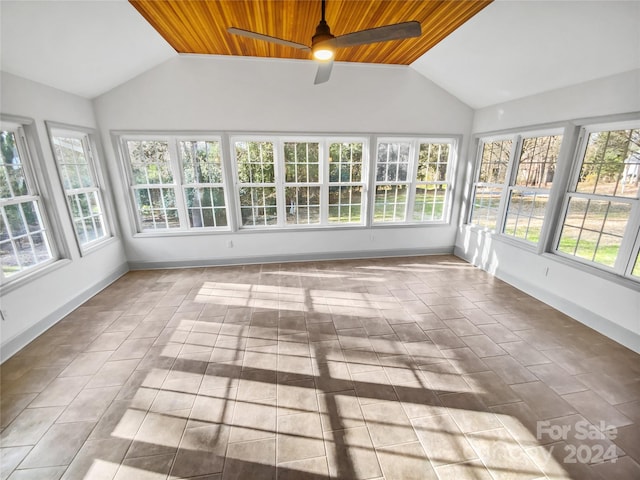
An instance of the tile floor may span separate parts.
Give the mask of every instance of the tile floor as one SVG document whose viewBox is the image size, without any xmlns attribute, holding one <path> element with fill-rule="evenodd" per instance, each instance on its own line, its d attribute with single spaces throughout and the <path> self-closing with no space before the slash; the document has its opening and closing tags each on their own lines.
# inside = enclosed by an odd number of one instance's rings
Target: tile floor
<svg viewBox="0 0 640 480">
<path fill-rule="evenodd" d="M 2 365 L 1 479 L 245 479 L 532 479 L 639 479 L 640 471 L 640 356 L 453 256 L 424 257 L 131 272 L 86 303 Z"/>
</svg>

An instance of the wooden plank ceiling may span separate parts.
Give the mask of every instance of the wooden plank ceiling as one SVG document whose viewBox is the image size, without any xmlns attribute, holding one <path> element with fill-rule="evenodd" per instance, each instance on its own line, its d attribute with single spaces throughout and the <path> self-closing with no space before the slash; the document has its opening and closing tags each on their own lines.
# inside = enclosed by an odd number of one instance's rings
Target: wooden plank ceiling
<svg viewBox="0 0 640 480">
<path fill-rule="evenodd" d="M 184 53 L 310 59 L 310 53 L 284 46 L 229 34 L 226 29 L 231 26 L 309 45 L 321 17 L 321 0 L 230 0 L 208 1 L 180 0 L 131 0 L 129 1 L 177 52 Z M 409 65 L 414 61 L 489 4 L 493 0 L 427 0 L 328 0 L 326 4 L 326 20 L 335 36 L 365 29 L 414 20 L 421 22 L 422 36 L 415 38 L 337 49 L 336 61 Z"/>
</svg>

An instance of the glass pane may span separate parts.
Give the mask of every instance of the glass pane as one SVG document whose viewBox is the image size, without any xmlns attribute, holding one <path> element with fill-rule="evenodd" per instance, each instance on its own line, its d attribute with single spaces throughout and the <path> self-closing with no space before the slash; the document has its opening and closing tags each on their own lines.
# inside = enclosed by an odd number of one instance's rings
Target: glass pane
<svg viewBox="0 0 640 480">
<path fill-rule="evenodd" d="M 239 189 L 240 198 L 242 226 L 248 226 L 273 225 L 277 224 L 276 191 L 275 187 L 244 187 Z"/>
<path fill-rule="evenodd" d="M 486 227 L 492 229 L 496 229 L 497 219 L 497 215 L 502 193 L 501 190 L 490 187 L 478 186 L 480 187 L 476 187 L 472 211 L 471 223 L 480 226 Z"/>
<path fill-rule="evenodd" d="M 542 228 L 546 206 L 548 201 L 548 194 L 540 194 L 535 191 L 519 190 L 513 190 L 510 196 L 505 224 L 504 233 L 534 243 L 538 243 Z"/>
<path fill-rule="evenodd" d="M 504 183 L 511 153 L 512 143 L 512 139 L 492 142 L 484 143 L 483 147 L 479 178 L 479 182 L 488 183 Z"/>
<path fill-rule="evenodd" d="M 31 244 L 28 237 L 24 237 L 15 242 L 17 254 L 19 258 L 23 269 L 26 268 L 31 267 L 37 264 L 37 258 L 34 249 Z"/>
<path fill-rule="evenodd" d="M 444 208 L 447 188 L 446 184 L 428 184 L 426 185 L 420 185 L 416 186 L 414 207 L 413 216 L 413 220 L 418 222 L 427 221 L 439 221 L 444 219 Z"/>
<path fill-rule="evenodd" d="M 404 221 L 406 217 L 407 195 L 407 185 L 378 185 L 376 189 L 374 212 L 374 222 L 397 222 Z"/>
<path fill-rule="evenodd" d="M 377 155 L 376 180 L 381 182 L 407 181 L 410 146 L 410 143 L 379 143 Z"/>
<path fill-rule="evenodd" d="M 0 258 L 2 265 L 2 269 L 3 273 L 7 278 L 21 270 L 17 254 L 15 250 L 13 242 L 8 241 L 4 242 L 0 242 Z"/>
<path fill-rule="evenodd" d="M 220 145 L 218 141 L 180 141 L 179 145 L 184 174 L 185 183 L 189 184 L 198 183 L 223 183 L 222 170 L 222 163 L 220 149 Z"/>
<path fill-rule="evenodd" d="M 19 204 L 12 205 L 8 205 L 5 207 L 5 211 L 9 225 L 9 229 L 12 237 L 13 238 L 23 235 L 27 232 L 25 221 L 22 216 L 22 212 Z"/>
<path fill-rule="evenodd" d="M 576 191 L 595 194 L 628 197 L 637 197 L 640 177 L 640 129 L 596 132 L 590 134 L 580 173 Z"/>
<path fill-rule="evenodd" d="M 343 187 L 338 186 L 334 187 L 329 187 L 329 223 L 361 223 L 362 197 L 363 187 Z"/>
<path fill-rule="evenodd" d="M 27 185 L 17 147 L 15 133 L 7 131 L 0 131 L 0 147 L 2 155 L 2 159 L 0 175 L 0 198 L 10 198 L 25 195 L 28 193 Z"/>
<path fill-rule="evenodd" d="M 523 141 L 522 149 L 518 165 L 516 180 L 516 185 L 523 186 L 547 189 L 551 188 L 552 181 L 555 174 L 557 159 L 562 141 L 562 135 L 526 138 Z"/>
<path fill-rule="evenodd" d="M 287 224 L 316 224 L 320 222 L 320 187 L 288 187 L 285 189 L 287 210 L 286 221 Z"/>
<path fill-rule="evenodd" d="M 609 266 L 614 266 L 631 211 L 631 205 L 627 203 L 571 197 L 569 203 L 558 247 L 559 251 L 601 264 Z"/>
<path fill-rule="evenodd" d="M 362 159 L 363 143 L 334 143 L 329 146 L 329 164 L 330 182 L 360 182 L 362 178 Z"/>
<path fill-rule="evenodd" d="M 273 150 L 273 144 L 269 142 L 241 142 L 235 142 L 236 159 L 238 170 L 238 178 L 241 183 L 258 183 L 267 184 L 274 183 L 275 177 Z"/>
<path fill-rule="evenodd" d="M 446 181 L 447 165 L 449 157 L 450 145 L 448 144 L 424 143 L 420 145 L 418 161 L 417 181 L 422 182 L 442 182 Z"/>
<path fill-rule="evenodd" d="M 146 189 L 136 189 L 136 201 L 138 208 L 142 229 L 150 229 L 179 228 L 179 221 L 175 204 L 175 194 L 174 189 L 168 188 L 163 189 L 159 188 L 150 188 Z"/>
<path fill-rule="evenodd" d="M 319 143 L 304 143 L 284 142 L 284 154 L 286 169 L 286 174 L 285 181 L 289 183 L 317 183 L 319 180 Z"/>
<path fill-rule="evenodd" d="M 165 184 L 173 182 L 173 176 L 169 167 L 168 141 L 127 141 L 126 143 L 131 163 L 133 175 L 134 184 L 155 184 L 160 183 Z"/>
</svg>

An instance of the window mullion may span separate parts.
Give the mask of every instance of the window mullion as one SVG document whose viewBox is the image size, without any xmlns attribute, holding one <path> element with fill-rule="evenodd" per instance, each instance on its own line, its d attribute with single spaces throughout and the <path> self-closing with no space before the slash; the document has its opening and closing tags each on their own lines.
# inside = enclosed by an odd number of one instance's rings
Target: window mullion
<svg viewBox="0 0 640 480">
<path fill-rule="evenodd" d="M 169 167 L 173 174 L 173 185 L 167 187 L 173 187 L 176 205 L 180 225 L 180 229 L 185 230 L 189 229 L 188 213 L 186 203 L 186 192 L 183 185 L 184 181 L 184 175 L 182 163 L 180 156 L 176 138 L 168 138 L 169 148 Z M 166 215 L 166 206 L 164 206 L 164 195 L 162 191 L 161 196 L 163 201 L 163 205 Z M 164 190 L 165 185 L 162 186 Z"/>
<path fill-rule="evenodd" d="M 411 143 L 409 161 L 408 169 L 407 176 L 408 174 L 407 197 L 407 202 L 405 216 L 405 222 L 412 220 L 415 202 L 415 197 L 417 182 L 417 174 L 419 159 L 419 141 L 414 139 Z"/>
<path fill-rule="evenodd" d="M 509 188 L 507 188 L 513 184 L 513 178 L 517 169 L 513 166 L 517 162 L 518 154 L 521 150 L 523 140 L 522 136 L 518 135 L 513 138 L 510 155 L 504 182 L 500 184 L 502 192 L 497 214 L 496 217 L 496 232 L 502 234 L 506 223 L 506 217 L 509 200 L 508 196 L 510 192 Z"/>
</svg>

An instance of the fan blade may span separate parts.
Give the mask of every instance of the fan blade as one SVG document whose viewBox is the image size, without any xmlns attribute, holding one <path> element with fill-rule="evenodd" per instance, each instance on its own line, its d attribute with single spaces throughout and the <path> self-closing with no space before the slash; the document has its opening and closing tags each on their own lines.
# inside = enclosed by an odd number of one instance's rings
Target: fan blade
<svg viewBox="0 0 640 480">
<path fill-rule="evenodd" d="M 306 45 L 290 41 L 254 32 L 233 27 L 231 27 L 226 30 L 232 34 L 265 41 L 278 44 L 292 47 L 301 50 L 310 51 L 310 48 Z"/>
<path fill-rule="evenodd" d="M 335 37 L 336 47 L 347 47 L 408 38 L 421 36 L 421 26 L 419 22 L 415 21 L 401 23 L 368 29 L 355 32 Z"/>
<path fill-rule="evenodd" d="M 314 85 L 315 85 L 327 82 L 329 79 L 331 74 L 333 63 L 333 59 L 325 62 L 319 63 L 317 73 L 314 81 Z"/>
</svg>

